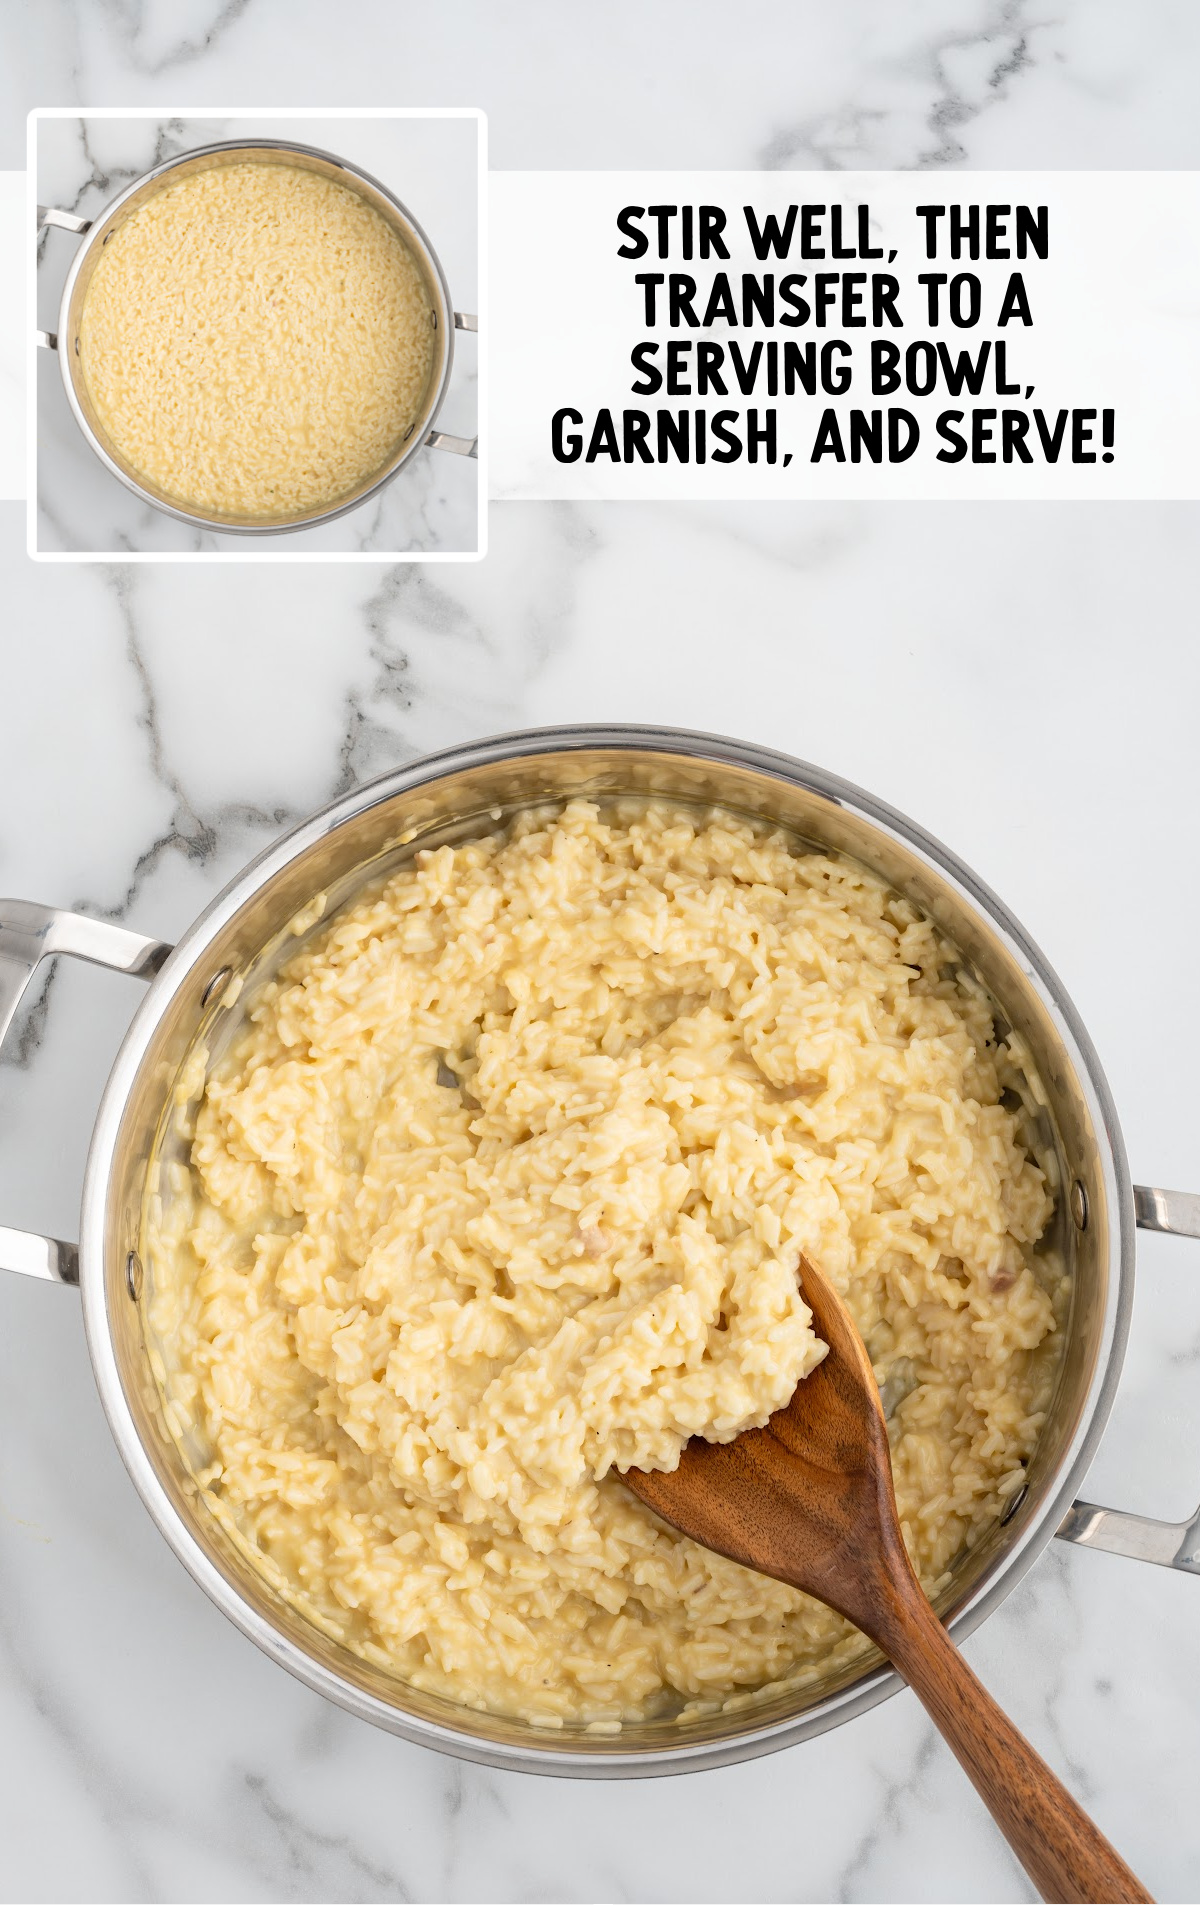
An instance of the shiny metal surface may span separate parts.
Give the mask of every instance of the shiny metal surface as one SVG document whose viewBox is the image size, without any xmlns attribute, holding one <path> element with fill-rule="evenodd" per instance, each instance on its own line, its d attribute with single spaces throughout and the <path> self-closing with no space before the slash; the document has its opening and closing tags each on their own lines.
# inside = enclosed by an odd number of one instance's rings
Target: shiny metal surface
<svg viewBox="0 0 1200 1905">
<path fill-rule="evenodd" d="M 218 997 L 233 975 L 230 968 L 225 967 L 218 970 L 209 981 L 201 997 L 200 1003 L 202 1008 L 210 1004 Z"/>
<path fill-rule="evenodd" d="M 713 1766 L 753 1756 L 819 1733 L 887 1698 L 901 1683 L 873 1656 L 805 1689 L 774 1695 L 750 1712 L 648 1721 L 613 1737 L 540 1731 L 419 1692 L 365 1662 L 273 1593 L 227 1524 L 217 1521 L 165 1423 L 129 1257 L 140 1252 L 145 1175 L 153 1156 L 168 1155 L 164 1119 L 182 1064 L 200 1037 L 214 1055 L 235 1035 L 256 983 L 297 943 L 288 925 L 318 891 L 327 895 L 326 914 L 363 883 L 426 845 L 486 830 L 525 806 L 575 796 L 660 795 L 770 818 L 808 843 L 853 855 L 908 895 L 947 931 L 1031 1049 L 1046 1091 L 1062 1183 L 1084 1189 L 1088 1220 L 1080 1230 L 1065 1211 L 1055 1239 L 1070 1260 L 1076 1284 L 1058 1392 L 1022 1500 L 958 1565 L 938 1609 L 961 1636 L 987 1617 L 1063 1525 L 1112 1406 L 1128 1327 L 1133 1280 L 1133 1200 L 1116 1118 L 1095 1053 L 1055 974 L 1002 904 L 962 863 L 913 823 L 847 782 L 785 756 L 719 737 L 640 727 L 563 728 L 505 736 L 428 757 L 352 793 L 269 848 L 214 901 L 162 966 L 118 1053 L 97 1120 L 84 1188 L 80 1259 L 86 1326 L 97 1382 L 113 1433 L 138 1490 L 165 1537 L 207 1593 L 265 1652 L 311 1686 L 363 1718 L 438 1750 L 512 1769 L 596 1777 L 642 1776 Z M 242 982 L 212 995 L 213 980 L 225 967 Z"/>
<path fill-rule="evenodd" d="M 93 222 L 68 211 L 38 204 L 37 209 L 37 227 L 39 231 L 48 227 L 58 228 L 76 235 L 86 234 Z"/>
<path fill-rule="evenodd" d="M 478 438 L 472 439 L 432 430 L 426 438 L 426 446 L 472 458 L 477 458 Z"/>
<path fill-rule="evenodd" d="M 1175 1523 L 1077 1500 L 1056 1532 L 1059 1538 L 1082 1546 L 1191 1573 L 1200 1573 L 1200 1506 L 1191 1520 Z M 1132 1188 L 1137 1228 L 1192 1238 L 1200 1238 L 1200 1195 L 1137 1185 Z"/>
<path fill-rule="evenodd" d="M 31 1233 L 0 1226 L 0 1269 L 54 1283 L 76 1285 L 79 1280 L 78 1250 L 76 1245 L 35 1233 Z"/>
<path fill-rule="evenodd" d="M 112 923 L 31 902 L 0 899 L 0 1045 L 42 960 L 63 954 L 149 980 L 161 967 L 172 948 Z M 78 1250 L 74 1243 L 0 1226 L 0 1269 L 52 1282 L 74 1284 L 79 1281 Z"/>
<path fill-rule="evenodd" d="M 1200 1239 L 1200 1195 L 1145 1186 L 1134 1186 L 1135 1219 L 1139 1228 L 1169 1234 Z"/>
<path fill-rule="evenodd" d="M 1074 1504 L 1057 1533 L 1060 1539 L 1128 1558 L 1151 1563 L 1200 1575 L 1200 1508 L 1188 1522 L 1174 1523 L 1104 1508 L 1081 1500 Z"/>
<path fill-rule="evenodd" d="M 63 339 L 58 355 L 67 400 L 85 440 L 107 469 L 130 491 L 163 512 L 193 527 L 246 536 L 274 536 L 333 520 L 360 506 L 393 480 L 403 466 L 426 445 L 450 383 L 455 329 L 477 328 L 473 319 L 458 323 L 442 266 L 425 232 L 403 203 L 379 181 L 341 158 L 314 147 L 284 140 L 219 141 L 168 159 L 139 177 L 90 222 L 53 208 L 39 207 L 39 226 L 56 225 L 85 236 L 64 285 L 56 333 L 39 333 L 52 349 Z M 400 234 L 420 267 L 431 302 L 435 342 L 431 377 L 425 400 L 411 430 L 385 467 L 333 506 L 300 512 L 290 519 L 265 521 L 231 515 L 203 514 L 186 509 L 124 463 L 95 415 L 78 360 L 78 325 L 90 278 L 102 247 L 123 218 L 157 192 L 168 174 L 181 177 L 213 166 L 273 158 L 318 172 L 355 190 Z"/>
<path fill-rule="evenodd" d="M 0 1042 L 6 1034 L 24 994 L 42 960 L 62 953 L 138 977 L 151 978 L 164 963 L 172 947 L 107 921 L 27 901 L 0 899 Z"/>
</svg>

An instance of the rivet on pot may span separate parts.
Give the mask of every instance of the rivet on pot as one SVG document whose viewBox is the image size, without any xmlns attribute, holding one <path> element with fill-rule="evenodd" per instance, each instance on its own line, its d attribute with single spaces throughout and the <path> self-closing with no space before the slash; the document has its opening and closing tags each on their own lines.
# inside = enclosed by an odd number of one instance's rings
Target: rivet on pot
<svg viewBox="0 0 1200 1905">
<path fill-rule="evenodd" d="M 415 425 L 410 425 L 407 431 L 406 431 L 402 440 L 406 442 L 413 433 Z"/>
<path fill-rule="evenodd" d="M 1078 1231 L 1083 1232 L 1088 1228 L 1089 1208 L 1087 1193 L 1082 1181 L 1077 1178 L 1072 1183 L 1070 1194 L 1070 1208 L 1072 1219 Z"/>
<path fill-rule="evenodd" d="M 74 352 L 76 356 L 80 356 L 80 340 L 77 335 L 74 340 Z"/>
<path fill-rule="evenodd" d="M 130 1251 L 126 1257 L 125 1272 L 126 1287 L 130 1298 L 136 1303 L 140 1298 L 143 1282 L 143 1268 L 140 1257 L 136 1251 Z"/>
<path fill-rule="evenodd" d="M 434 310 L 431 314 L 431 321 L 432 327 L 436 332 L 437 326 L 437 314 Z"/>
<path fill-rule="evenodd" d="M 1023 1486 L 1013 1497 L 1006 1508 L 1001 1518 L 1001 1526 L 1007 1525 L 1017 1513 L 1027 1498 L 1029 1490 L 1027 1486 Z"/>
<path fill-rule="evenodd" d="M 226 966 L 219 969 L 209 981 L 201 997 L 201 1009 L 205 1008 L 218 996 L 230 979 L 232 971 L 230 967 Z"/>
</svg>

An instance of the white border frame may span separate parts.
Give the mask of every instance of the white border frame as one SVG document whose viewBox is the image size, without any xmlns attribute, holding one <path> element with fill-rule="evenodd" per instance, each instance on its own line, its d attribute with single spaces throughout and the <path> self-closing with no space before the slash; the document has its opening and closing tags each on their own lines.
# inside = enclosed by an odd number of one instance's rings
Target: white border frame
<svg viewBox="0 0 1200 1905">
<path fill-rule="evenodd" d="M 329 107 L 227 106 L 194 104 L 186 107 L 102 106 L 34 107 L 27 116 L 26 199 L 27 229 L 37 230 L 37 132 L 39 121 L 61 119 L 249 119 L 278 121 L 285 126 L 298 120 L 403 119 L 472 119 L 477 129 L 478 352 L 478 547 L 471 551 L 352 551 L 268 548 L 171 551 L 41 551 L 37 546 L 37 282 L 36 253 L 29 254 L 26 291 L 26 550 L 31 561 L 51 563 L 235 563 L 258 564 L 337 563 L 388 565 L 399 563 L 472 563 L 482 561 L 488 553 L 489 504 L 488 353 L 488 125 L 486 112 L 476 107 Z"/>
</svg>

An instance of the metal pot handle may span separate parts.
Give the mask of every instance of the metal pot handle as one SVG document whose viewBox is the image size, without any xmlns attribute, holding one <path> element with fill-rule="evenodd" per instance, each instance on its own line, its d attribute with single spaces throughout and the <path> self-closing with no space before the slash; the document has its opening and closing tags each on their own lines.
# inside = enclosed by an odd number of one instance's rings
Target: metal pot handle
<svg viewBox="0 0 1200 1905">
<path fill-rule="evenodd" d="M 457 436 L 433 429 L 425 437 L 426 446 L 478 460 L 478 437 L 473 439 Z M 452 316 L 455 330 L 473 333 L 478 332 L 478 320 L 477 315 L 455 311 Z"/>
<path fill-rule="evenodd" d="M 38 232 L 47 227 L 56 227 L 81 236 L 90 230 L 92 221 L 60 209 L 39 204 L 37 208 L 37 226 Z"/>
<path fill-rule="evenodd" d="M 1056 1532 L 1058 1539 L 1195 1574 L 1200 1574 L 1200 1507 L 1188 1522 L 1168 1522 L 1077 1500 Z M 1134 1198 L 1137 1227 L 1173 1235 L 1200 1238 L 1200 1195 L 1135 1185 Z"/>
<path fill-rule="evenodd" d="M 477 460 L 478 446 L 478 438 L 470 439 L 435 430 L 429 432 L 425 440 L 426 446 L 472 458 Z"/>
<path fill-rule="evenodd" d="M 145 937 L 113 923 L 25 901 L 0 900 L 0 1046 L 9 1030 L 22 999 L 43 959 L 65 954 L 149 981 L 160 969 L 173 948 L 168 944 Z M 78 1283 L 78 1254 L 76 1244 L 0 1226 L 0 1268 L 58 1283 Z"/>
<path fill-rule="evenodd" d="M 78 236 L 84 235 L 90 230 L 92 221 L 80 218 L 76 214 L 39 204 L 37 208 L 37 228 L 39 232 L 48 227 L 60 228 Z M 57 350 L 57 337 L 55 333 L 39 330 L 34 333 L 38 347 Z"/>
</svg>

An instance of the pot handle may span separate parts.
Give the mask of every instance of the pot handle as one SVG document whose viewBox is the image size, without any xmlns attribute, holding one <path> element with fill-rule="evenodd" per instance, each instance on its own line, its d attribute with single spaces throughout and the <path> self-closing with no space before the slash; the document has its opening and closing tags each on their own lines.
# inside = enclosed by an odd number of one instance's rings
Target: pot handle
<svg viewBox="0 0 1200 1905">
<path fill-rule="evenodd" d="M 425 438 L 426 446 L 478 460 L 478 438 L 467 438 L 432 429 Z M 454 330 L 472 333 L 478 333 L 478 320 L 477 315 L 455 311 L 453 315 Z"/>
<path fill-rule="evenodd" d="M 8 1032 L 21 1002 L 42 960 L 64 954 L 148 980 L 160 970 L 172 949 L 168 944 L 144 937 L 114 923 L 25 901 L 0 899 L 0 1046 Z M 0 1268 L 58 1283 L 78 1283 L 78 1253 L 75 1244 L 0 1226 Z"/>
<path fill-rule="evenodd" d="M 1174 1523 L 1076 1500 L 1056 1533 L 1058 1539 L 1195 1574 L 1200 1574 L 1200 1509 L 1187 1521 Z M 1134 1186 L 1135 1217 L 1138 1228 L 1200 1239 L 1200 1195 L 1142 1186 Z"/>
<path fill-rule="evenodd" d="M 92 221 L 81 218 L 76 214 L 53 207 L 44 206 L 39 204 L 37 208 L 37 228 L 39 232 L 46 227 L 56 227 L 77 235 L 82 236 L 90 230 Z"/>
<path fill-rule="evenodd" d="M 478 450 L 478 438 L 472 439 L 454 435 L 434 429 L 429 432 L 425 440 L 426 446 L 472 458 L 477 460 Z"/>
<path fill-rule="evenodd" d="M 49 227 L 59 228 L 81 237 L 90 230 L 92 221 L 81 218 L 73 213 L 38 204 L 37 209 L 37 232 Z M 55 333 L 39 330 L 34 333 L 37 347 L 53 350 L 57 350 L 57 337 Z"/>
</svg>

